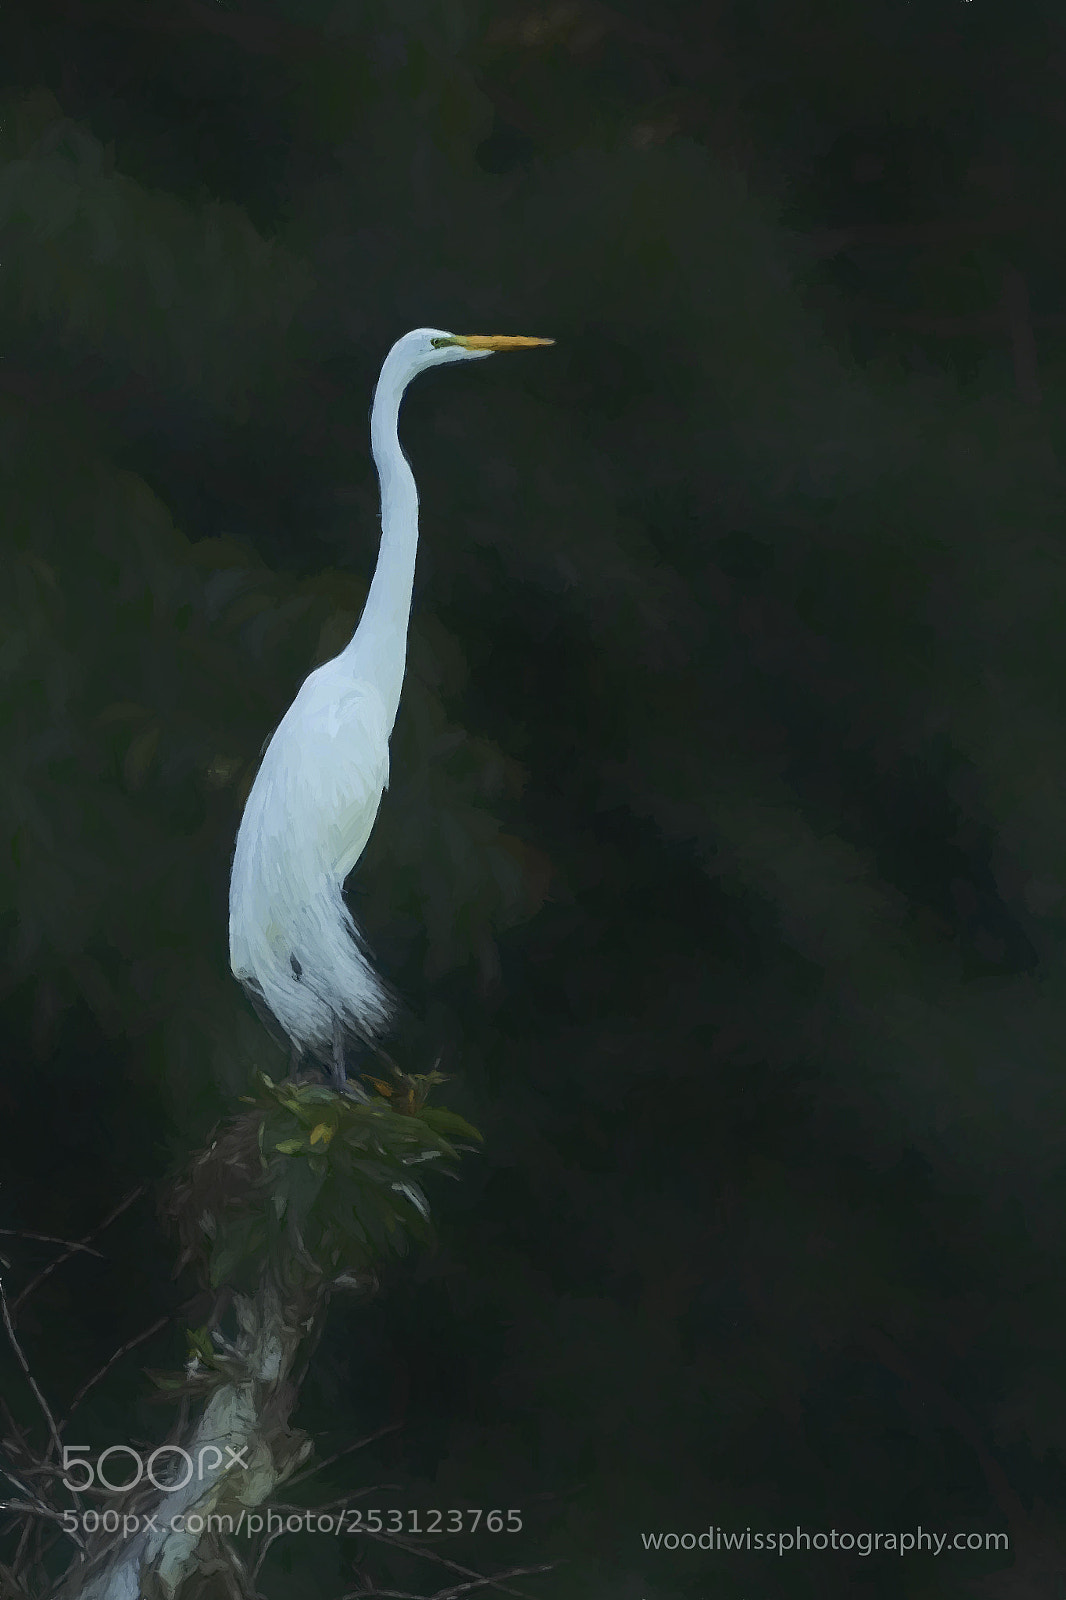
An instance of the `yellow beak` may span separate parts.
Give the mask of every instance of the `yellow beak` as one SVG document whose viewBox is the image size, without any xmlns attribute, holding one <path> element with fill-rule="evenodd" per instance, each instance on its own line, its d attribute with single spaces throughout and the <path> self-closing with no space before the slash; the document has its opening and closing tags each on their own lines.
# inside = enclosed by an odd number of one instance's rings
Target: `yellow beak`
<svg viewBox="0 0 1066 1600">
<path fill-rule="evenodd" d="M 456 343 L 470 350 L 503 351 L 550 345 L 554 344 L 555 340 L 535 337 L 494 335 L 490 336 L 473 335 L 469 336 L 458 336 L 454 337 Z"/>
</svg>

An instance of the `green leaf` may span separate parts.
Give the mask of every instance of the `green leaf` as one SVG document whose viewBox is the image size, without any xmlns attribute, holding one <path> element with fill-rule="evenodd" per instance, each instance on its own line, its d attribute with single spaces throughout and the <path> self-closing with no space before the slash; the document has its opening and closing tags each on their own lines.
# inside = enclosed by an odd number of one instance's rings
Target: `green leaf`
<svg viewBox="0 0 1066 1600">
<path fill-rule="evenodd" d="M 445 1136 L 456 1136 L 470 1138 L 480 1143 L 484 1142 L 483 1136 L 478 1129 L 457 1113 L 441 1108 L 424 1107 L 419 1115 L 419 1119 L 435 1132 Z"/>
</svg>

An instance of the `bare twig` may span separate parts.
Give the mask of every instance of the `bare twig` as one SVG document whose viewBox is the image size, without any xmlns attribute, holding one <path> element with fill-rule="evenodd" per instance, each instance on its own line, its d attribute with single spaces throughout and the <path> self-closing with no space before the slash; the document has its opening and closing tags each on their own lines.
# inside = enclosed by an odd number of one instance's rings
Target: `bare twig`
<svg viewBox="0 0 1066 1600">
<path fill-rule="evenodd" d="M 53 1445 L 58 1451 L 60 1447 L 60 1436 L 54 1417 L 42 1392 L 34 1379 L 29 1364 L 16 1335 L 1 1277 L 0 1280 L 0 1310 L 8 1339 L 30 1387 L 47 1422 Z"/>
<path fill-rule="evenodd" d="M 126 1354 L 144 1342 L 170 1322 L 171 1314 L 167 1313 L 157 1319 L 146 1329 L 119 1348 L 97 1372 L 84 1383 L 74 1396 L 59 1429 L 60 1434 L 65 1429 L 73 1412 L 92 1388 L 101 1381 L 116 1363 Z"/>
<path fill-rule="evenodd" d="M 450 1559 L 427 1547 L 395 1535 L 374 1533 L 364 1530 L 368 1538 L 393 1545 L 407 1552 L 436 1563 L 461 1576 L 479 1580 L 480 1584 L 487 1584 L 509 1594 L 520 1595 L 520 1591 L 507 1588 L 500 1580 L 526 1574 L 522 1572 L 505 1572 L 489 1578 Z M 554 1564 L 549 1563 L 548 1567 L 527 1569 L 531 1572 L 550 1569 Z"/>
<path fill-rule="evenodd" d="M 80 1550 L 85 1548 L 83 1540 L 63 1522 L 61 1513 L 46 1503 L 15 1475 L 7 1469 L 0 1467 L 0 1473 L 25 1497 L 27 1504 L 24 1509 L 31 1510 L 37 1517 L 57 1522 Z M 3 1509 L 15 1509 L 11 1503 L 5 1503 Z"/>
<path fill-rule="evenodd" d="M 293 1380 L 297 1388 L 301 1388 L 309 1371 L 313 1356 L 318 1347 L 324 1332 L 328 1307 L 328 1295 L 322 1302 L 314 1318 L 304 1345 L 302 1365 Z"/>
<path fill-rule="evenodd" d="M 316 1516 L 340 1506 L 348 1505 L 352 1501 L 383 1490 L 398 1490 L 401 1486 L 394 1484 L 370 1485 L 356 1492 L 349 1491 L 333 1500 L 319 1505 L 311 1509 Z M 252 1569 L 252 1578 L 257 1578 L 271 1547 L 287 1531 L 282 1528 L 269 1534 L 263 1543 Z M 305 1513 L 309 1508 L 285 1502 L 273 1501 L 270 1508 L 283 1513 Z"/>
<path fill-rule="evenodd" d="M 398 1491 L 403 1487 L 398 1484 L 377 1484 L 362 1488 L 357 1491 L 349 1491 L 331 1500 L 312 1507 L 300 1506 L 293 1503 L 272 1501 L 271 1508 L 280 1512 L 305 1514 L 309 1511 L 316 1516 L 357 1499 L 366 1498 L 369 1494 L 387 1491 Z"/>
<path fill-rule="evenodd" d="M 5 1398 L 0 1394 L 0 1409 L 3 1413 L 6 1424 L 14 1436 L 12 1439 L 2 1441 L 5 1446 L 17 1445 L 21 1452 L 28 1453 L 28 1446 L 24 1430 L 15 1418 Z"/>
<path fill-rule="evenodd" d="M 499 1587 L 498 1579 L 527 1576 L 553 1570 L 555 1563 L 547 1563 L 535 1566 L 510 1569 L 493 1577 L 478 1577 L 469 1582 L 438 1591 L 429 1597 L 417 1595 L 404 1591 L 379 1589 L 346 1591 L 338 1600 L 456 1600 L 459 1596 L 487 1586 Z"/>
<path fill-rule="evenodd" d="M 17 1575 L 22 1565 L 23 1559 L 32 1533 L 38 1525 L 27 1519 L 24 1523 L 12 1562 L 12 1569 Z M 6 1469 L 0 1468 L 2 1475 L 18 1488 L 20 1493 L 26 1494 L 35 1502 L 37 1497 L 23 1485 L 17 1477 Z"/>
<path fill-rule="evenodd" d="M 70 1247 L 39 1272 L 19 1294 L 12 1303 L 11 1309 L 16 1318 L 20 1309 L 40 1285 L 59 1267 L 81 1248 L 88 1244 L 107 1228 L 139 1198 L 147 1191 L 147 1184 L 141 1184 L 130 1193 L 99 1225 L 94 1228 L 75 1246 Z"/>
<path fill-rule="evenodd" d="M 0 1236 L 11 1237 L 19 1239 L 64 1246 L 71 1252 L 83 1252 L 104 1259 L 102 1252 L 92 1249 L 84 1243 L 70 1241 L 57 1237 L 22 1229 L 0 1228 Z"/>
<path fill-rule="evenodd" d="M 40 1525 L 28 1518 L 24 1520 L 23 1529 L 12 1562 L 12 1570 L 18 1575 L 24 1563 L 31 1537 L 36 1532 L 39 1538 Z"/>
<path fill-rule="evenodd" d="M 263 1565 L 271 1547 L 286 1531 L 282 1528 L 269 1533 L 254 1562 L 251 1575 L 253 1580 L 257 1579 Z"/>
<path fill-rule="evenodd" d="M 0 1474 L 16 1487 L 18 1491 L 24 1495 L 36 1505 L 44 1507 L 46 1503 L 38 1498 L 28 1486 L 7 1468 L 0 1467 Z"/>
<path fill-rule="evenodd" d="M 0 1512 L 11 1513 L 20 1513 L 62 1523 L 62 1517 L 60 1513 L 50 1508 L 26 1501 L 21 1502 L 13 1501 L 0 1501 Z"/>
<path fill-rule="evenodd" d="M 244 1562 L 229 1540 L 220 1539 L 220 1547 L 233 1569 L 232 1573 L 226 1574 L 228 1578 L 236 1580 L 236 1593 L 239 1600 L 255 1600 L 256 1591 L 254 1580 L 254 1574 L 250 1574 Z"/>
<path fill-rule="evenodd" d="M 399 1420 L 388 1424 L 330 1456 L 313 1464 L 289 1480 L 286 1486 L 290 1489 L 301 1482 L 324 1470 L 342 1458 L 363 1448 L 378 1439 L 399 1429 L 403 1424 Z"/>
</svg>

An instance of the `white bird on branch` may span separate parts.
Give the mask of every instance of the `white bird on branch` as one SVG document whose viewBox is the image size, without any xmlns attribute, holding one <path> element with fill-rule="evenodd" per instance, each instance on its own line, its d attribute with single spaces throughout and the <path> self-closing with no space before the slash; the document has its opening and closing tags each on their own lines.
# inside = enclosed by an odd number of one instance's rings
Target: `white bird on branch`
<svg viewBox="0 0 1066 1600">
<path fill-rule="evenodd" d="M 434 329 L 418 329 L 404 335 L 387 354 L 377 385 L 371 415 L 371 445 L 381 491 L 381 539 L 377 564 L 359 625 L 344 651 L 309 674 L 269 742 L 247 800 L 237 837 L 230 881 L 229 930 L 231 968 L 258 1006 L 266 1006 L 291 1041 L 295 1057 L 308 1053 L 330 1067 L 339 1086 L 345 1083 L 344 1048 L 350 1036 L 372 1045 L 386 1029 L 392 1009 L 387 991 L 371 966 L 363 938 L 344 901 L 342 886 L 365 850 L 389 776 L 389 744 L 402 690 L 418 533 L 418 498 L 414 476 L 398 440 L 398 414 L 409 381 L 428 367 L 551 343 L 548 339 L 504 336 L 461 336 Z"/>
</svg>

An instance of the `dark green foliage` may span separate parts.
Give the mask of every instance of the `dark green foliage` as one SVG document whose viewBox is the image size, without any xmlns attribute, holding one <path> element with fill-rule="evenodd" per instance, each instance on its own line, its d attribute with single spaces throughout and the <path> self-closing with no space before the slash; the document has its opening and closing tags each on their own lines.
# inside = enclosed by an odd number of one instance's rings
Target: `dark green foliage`
<svg viewBox="0 0 1066 1600">
<path fill-rule="evenodd" d="M 412 1168 L 439 1159 L 442 1172 L 453 1171 L 458 1154 L 440 1128 L 475 1138 L 475 1131 L 457 1115 L 424 1107 L 410 1114 L 395 1111 L 382 1100 L 364 1106 L 324 1088 L 276 1086 L 264 1077 L 261 1091 L 269 1106 L 258 1133 L 269 1193 L 264 1212 L 271 1228 L 275 1217 L 282 1232 L 281 1246 L 295 1258 L 298 1240 L 329 1275 L 370 1269 L 377 1262 L 405 1252 L 407 1235 L 422 1233 L 429 1216 L 428 1202 Z M 227 1279 L 229 1272 L 216 1253 L 211 1269 L 215 1282 Z"/>
<path fill-rule="evenodd" d="M 430 1208 L 419 1180 L 430 1162 L 433 1171 L 455 1176 L 459 1150 L 454 1140 L 481 1136 L 458 1114 L 424 1104 L 438 1074 L 406 1079 L 403 1100 L 387 1085 L 367 1103 L 314 1084 L 273 1081 L 261 1073 L 256 1095 L 241 1097 L 257 1109 L 239 1114 L 219 1133 L 178 1184 L 167 1206 L 178 1225 L 185 1260 L 203 1259 L 207 1283 L 252 1293 L 267 1273 L 284 1286 L 291 1274 L 328 1284 L 368 1277 L 381 1262 L 406 1253 L 408 1238 L 426 1236 Z"/>
</svg>

